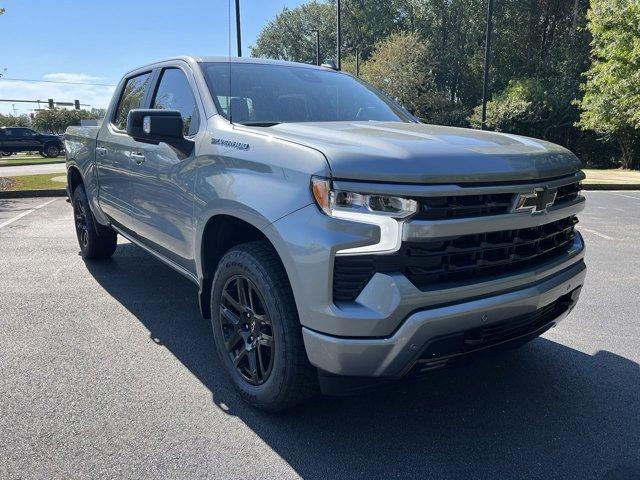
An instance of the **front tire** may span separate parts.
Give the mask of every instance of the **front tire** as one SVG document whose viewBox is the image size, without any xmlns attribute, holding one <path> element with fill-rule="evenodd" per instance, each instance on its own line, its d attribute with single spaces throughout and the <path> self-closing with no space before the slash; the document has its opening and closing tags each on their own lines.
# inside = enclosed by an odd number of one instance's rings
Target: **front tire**
<svg viewBox="0 0 640 480">
<path fill-rule="evenodd" d="M 73 204 L 75 227 L 80 249 L 81 256 L 86 259 L 105 259 L 111 257 L 115 251 L 117 246 L 117 236 L 116 232 L 109 228 L 98 224 L 95 220 L 91 211 L 84 186 L 81 184 L 75 188 L 73 195 Z"/>
<path fill-rule="evenodd" d="M 310 398 L 317 393 L 317 373 L 308 360 L 304 347 L 297 311 L 289 282 L 283 267 L 275 251 L 268 242 L 252 242 L 237 246 L 228 251 L 221 259 L 213 281 L 211 299 L 212 324 L 217 351 L 220 359 L 240 396 L 251 405 L 269 411 L 285 410 Z"/>
</svg>

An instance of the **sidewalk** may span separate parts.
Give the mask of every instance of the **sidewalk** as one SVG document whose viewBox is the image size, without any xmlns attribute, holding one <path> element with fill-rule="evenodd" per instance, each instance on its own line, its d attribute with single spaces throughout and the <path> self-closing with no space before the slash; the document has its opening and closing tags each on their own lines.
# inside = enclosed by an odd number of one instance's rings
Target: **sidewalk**
<svg viewBox="0 0 640 480">
<path fill-rule="evenodd" d="M 66 171 L 66 167 L 64 163 L 58 163 L 56 164 L 24 165 L 25 166 L 0 166 L 0 177 L 11 177 L 44 174 L 51 174 L 55 173 L 64 174 Z"/>
</svg>

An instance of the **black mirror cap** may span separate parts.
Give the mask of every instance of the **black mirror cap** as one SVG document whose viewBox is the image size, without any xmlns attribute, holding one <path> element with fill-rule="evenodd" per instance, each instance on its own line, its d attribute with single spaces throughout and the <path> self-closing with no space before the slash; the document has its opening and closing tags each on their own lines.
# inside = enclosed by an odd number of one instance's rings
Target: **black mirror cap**
<svg viewBox="0 0 640 480">
<path fill-rule="evenodd" d="M 183 129 L 183 122 L 180 112 L 171 110 L 147 109 L 134 109 L 129 112 L 127 118 L 127 134 L 132 137 L 137 141 L 154 144 L 158 144 L 162 142 L 170 144 L 180 143 L 184 140 Z"/>
</svg>

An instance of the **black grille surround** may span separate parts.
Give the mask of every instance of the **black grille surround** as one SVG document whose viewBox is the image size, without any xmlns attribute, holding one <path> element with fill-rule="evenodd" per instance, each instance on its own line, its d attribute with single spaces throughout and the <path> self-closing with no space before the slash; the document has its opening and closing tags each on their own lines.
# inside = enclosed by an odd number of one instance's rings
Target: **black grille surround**
<svg viewBox="0 0 640 480">
<path fill-rule="evenodd" d="M 399 251 L 392 254 L 337 256 L 334 263 L 333 282 L 333 301 L 354 301 L 376 272 L 385 273 L 401 272 L 419 289 L 424 290 L 436 285 L 441 289 L 469 279 L 485 279 L 489 277 L 516 273 L 531 266 L 560 257 L 570 249 L 574 242 L 577 217 L 572 216 L 536 227 L 468 235 L 422 242 L 404 242 Z"/>
<path fill-rule="evenodd" d="M 485 216 L 506 214 L 510 213 L 516 193 L 495 193 L 493 194 L 469 195 L 455 195 L 436 197 L 420 197 L 416 199 L 419 207 L 417 213 L 411 218 L 415 220 L 444 220 L 458 218 L 469 218 Z M 556 197 L 553 206 L 559 206 L 577 199 L 582 187 L 579 181 L 558 187 Z"/>
</svg>

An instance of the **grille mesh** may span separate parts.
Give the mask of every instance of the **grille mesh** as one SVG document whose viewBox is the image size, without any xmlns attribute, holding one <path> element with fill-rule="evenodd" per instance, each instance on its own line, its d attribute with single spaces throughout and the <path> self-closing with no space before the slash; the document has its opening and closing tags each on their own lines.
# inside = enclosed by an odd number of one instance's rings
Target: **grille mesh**
<svg viewBox="0 0 640 480">
<path fill-rule="evenodd" d="M 575 215 L 537 227 L 461 236 L 447 239 L 427 242 L 405 242 L 399 251 L 393 254 L 385 255 L 340 256 L 335 258 L 333 284 L 334 301 L 354 301 L 367 283 L 376 272 L 401 272 L 416 286 L 423 289 L 435 284 L 440 286 L 470 279 L 483 278 L 517 272 L 531 266 L 563 255 L 572 246 L 575 236 L 575 225 L 578 221 Z"/>
</svg>

